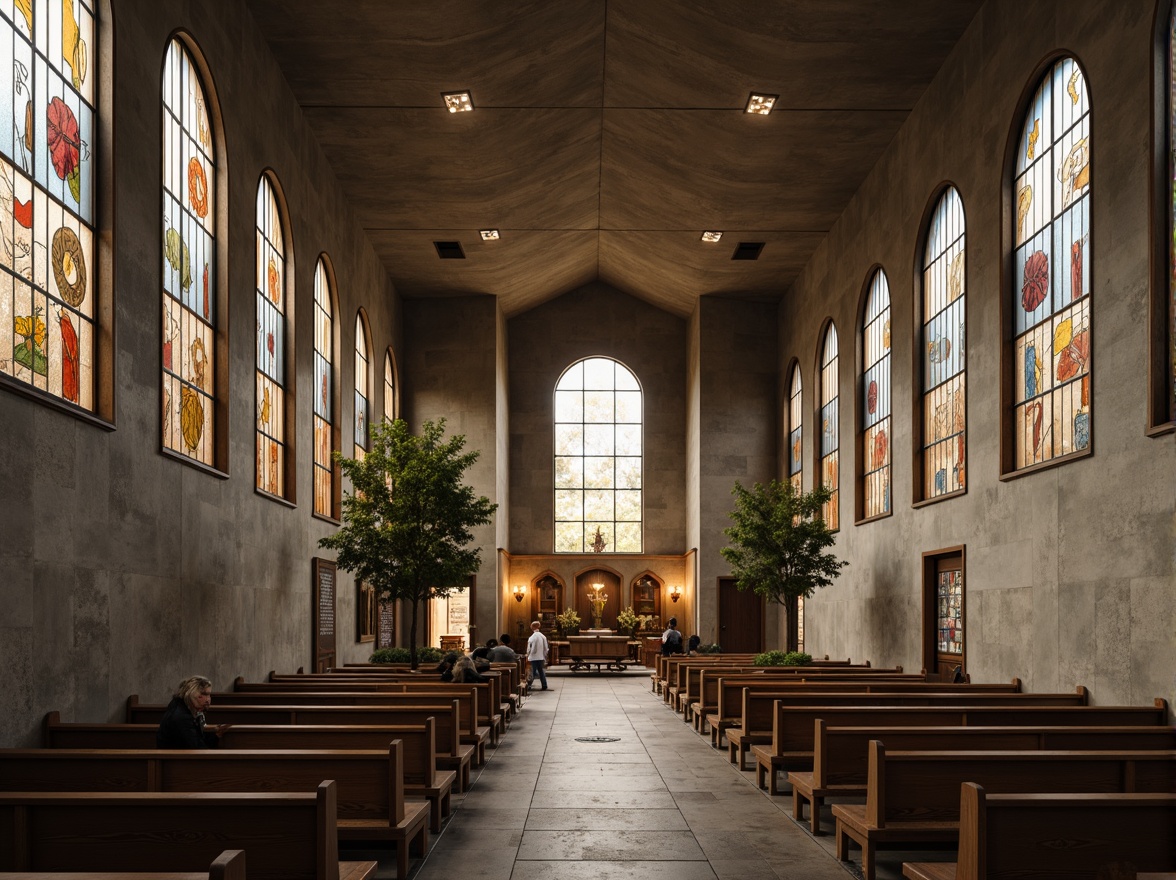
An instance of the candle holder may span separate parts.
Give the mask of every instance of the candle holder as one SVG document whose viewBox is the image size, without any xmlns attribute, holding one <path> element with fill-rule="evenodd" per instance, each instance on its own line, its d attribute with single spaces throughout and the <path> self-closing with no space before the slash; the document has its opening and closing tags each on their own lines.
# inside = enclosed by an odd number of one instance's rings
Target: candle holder
<svg viewBox="0 0 1176 880">
<path fill-rule="evenodd" d="M 603 592 L 605 585 L 602 583 L 595 583 L 590 585 L 592 591 L 587 594 L 593 609 L 593 624 L 595 629 L 603 629 L 602 619 L 603 613 L 608 598 L 608 594 Z"/>
</svg>

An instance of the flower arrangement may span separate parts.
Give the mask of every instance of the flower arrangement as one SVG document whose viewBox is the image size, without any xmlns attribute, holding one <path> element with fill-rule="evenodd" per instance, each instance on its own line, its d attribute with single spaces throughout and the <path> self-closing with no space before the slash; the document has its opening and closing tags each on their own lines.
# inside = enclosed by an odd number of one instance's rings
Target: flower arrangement
<svg viewBox="0 0 1176 880">
<path fill-rule="evenodd" d="M 635 635 L 640 628 L 642 623 L 641 618 L 636 614 L 631 605 L 618 613 L 617 618 L 617 625 L 620 632 Z"/>
<path fill-rule="evenodd" d="M 557 614 L 555 619 L 558 626 L 564 634 L 577 633 L 581 624 L 581 619 L 577 612 L 570 605 L 564 612 Z"/>
</svg>

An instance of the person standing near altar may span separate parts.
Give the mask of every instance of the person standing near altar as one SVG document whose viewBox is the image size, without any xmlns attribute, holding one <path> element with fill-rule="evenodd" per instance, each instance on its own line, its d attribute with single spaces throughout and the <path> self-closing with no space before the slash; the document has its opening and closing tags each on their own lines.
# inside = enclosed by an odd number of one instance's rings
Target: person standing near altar
<svg viewBox="0 0 1176 880">
<path fill-rule="evenodd" d="M 541 690 L 547 690 L 548 686 L 545 674 L 545 663 L 550 651 L 550 645 L 546 637 L 540 630 L 541 624 L 537 619 L 531 623 L 532 632 L 527 644 L 527 658 L 532 670 L 531 678 L 538 677 L 541 684 Z"/>
</svg>

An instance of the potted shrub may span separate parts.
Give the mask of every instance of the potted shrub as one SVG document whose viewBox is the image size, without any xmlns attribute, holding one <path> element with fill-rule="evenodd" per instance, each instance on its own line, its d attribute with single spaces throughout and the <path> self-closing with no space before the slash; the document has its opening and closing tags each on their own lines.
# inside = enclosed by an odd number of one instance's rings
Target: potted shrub
<svg viewBox="0 0 1176 880">
<path fill-rule="evenodd" d="M 633 638 L 635 637 L 641 625 L 641 621 L 631 605 L 618 613 L 617 618 L 618 631 L 622 634 L 626 634 Z"/>
<path fill-rule="evenodd" d="M 573 608 L 569 606 L 564 612 L 556 615 L 556 622 L 561 634 L 565 636 L 578 634 L 581 623 L 581 618 Z"/>
<path fill-rule="evenodd" d="M 811 664 L 812 658 L 810 654 L 794 651 L 786 652 L 775 650 L 758 654 L 753 661 L 755 666 L 805 666 Z"/>
</svg>

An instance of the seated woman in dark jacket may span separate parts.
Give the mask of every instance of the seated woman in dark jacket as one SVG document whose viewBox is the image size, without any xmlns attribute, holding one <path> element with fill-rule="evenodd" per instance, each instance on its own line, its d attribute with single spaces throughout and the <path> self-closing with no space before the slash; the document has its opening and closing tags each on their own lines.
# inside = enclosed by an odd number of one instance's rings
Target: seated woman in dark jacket
<svg viewBox="0 0 1176 880">
<path fill-rule="evenodd" d="M 458 659 L 457 653 L 448 653 L 443 658 L 434 671 L 439 673 L 441 682 L 451 682 L 453 679 L 453 668 Z"/>
<path fill-rule="evenodd" d="M 484 682 L 490 680 L 476 671 L 473 659 L 463 656 L 457 660 L 452 671 L 452 681 L 461 683 Z"/>
<path fill-rule="evenodd" d="M 180 683 L 176 693 L 166 709 L 157 732 L 157 747 L 174 749 L 195 748 L 215 748 L 219 746 L 220 735 L 232 725 L 225 724 L 218 725 L 211 729 L 206 729 L 204 712 L 211 704 L 212 685 L 209 679 L 202 676 L 193 676 Z"/>
</svg>

